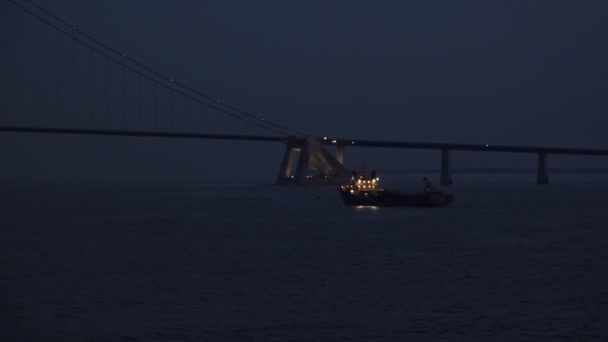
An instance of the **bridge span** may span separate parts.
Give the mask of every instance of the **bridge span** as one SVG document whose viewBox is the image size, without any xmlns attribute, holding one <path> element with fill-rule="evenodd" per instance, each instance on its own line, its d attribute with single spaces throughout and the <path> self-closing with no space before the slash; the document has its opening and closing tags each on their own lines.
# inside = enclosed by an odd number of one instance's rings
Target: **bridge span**
<svg viewBox="0 0 608 342">
<path fill-rule="evenodd" d="M 338 139 L 323 137 L 274 136 L 260 135 L 174 132 L 108 129 L 62 128 L 29 127 L 9 126 L 0 126 L 0 132 L 56 134 L 71 134 L 113 136 L 166 138 L 232 140 L 285 143 L 286 147 L 277 178 L 277 185 L 338 184 L 344 181 L 349 175 L 346 164 L 346 148 L 382 148 L 432 150 L 441 152 L 441 171 L 440 184 L 445 186 L 453 184 L 452 167 L 452 151 L 465 151 L 491 153 L 521 153 L 538 155 L 537 184 L 549 184 L 549 169 L 547 161 L 548 155 L 608 156 L 608 149 L 502 145 L 478 144 L 443 143 L 401 141 L 349 139 Z M 335 146 L 336 150 L 335 155 L 330 153 L 328 147 Z"/>
<path fill-rule="evenodd" d="M 369 140 L 317 137 L 269 120 L 261 115 L 243 110 L 182 83 L 97 39 L 30 0 L 0 1 L 0 83 L 0 131 L 24 134 L 71 134 L 189 139 L 211 139 L 268 142 L 282 143 L 286 146 L 277 177 L 277 184 L 290 185 L 325 184 L 339 184 L 350 177 L 346 162 L 346 149 L 356 147 L 436 150 L 441 152 L 441 185 L 452 185 L 452 151 L 531 153 L 538 155 L 537 183 L 548 184 L 549 178 L 548 155 L 569 155 L 608 156 L 608 149 L 591 149 L 547 147 Z"/>
<path fill-rule="evenodd" d="M 577 148 L 563 147 L 524 146 L 508 145 L 474 144 L 446 143 L 415 142 L 397 141 L 364 140 L 358 139 L 336 139 L 323 137 L 323 145 L 336 145 L 338 153 L 338 155 L 345 155 L 344 149 L 347 147 L 354 147 L 389 148 L 406 149 L 441 150 L 441 170 L 440 185 L 453 185 L 452 166 L 451 168 L 452 160 L 451 151 L 492 152 L 538 154 L 537 179 L 538 184 L 549 184 L 549 169 L 547 161 L 548 154 L 563 155 L 600 156 L 608 156 L 608 149 Z"/>
</svg>

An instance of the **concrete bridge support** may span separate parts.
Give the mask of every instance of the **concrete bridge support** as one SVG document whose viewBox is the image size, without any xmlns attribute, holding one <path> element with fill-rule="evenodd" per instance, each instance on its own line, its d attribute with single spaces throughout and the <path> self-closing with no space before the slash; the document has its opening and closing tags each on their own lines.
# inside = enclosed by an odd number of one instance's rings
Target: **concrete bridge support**
<svg viewBox="0 0 608 342">
<path fill-rule="evenodd" d="M 440 185 L 445 186 L 454 184 L 453 183 L 451 164 L 451 150 L 443 149 L 441 153 L 441 172 Z"/>
<path fill-rule="evenodd" d="M 537 184 L 548 184 L 549 182 L 548 172 L 547 155 L 546 153 L 539 153 L 538 156 L 538 161 L 537 180 Z"/>
<path fill-rule="evenodd" d="M 304 144 L 301 149 L 298 160 L 298 164 L 295 173 L 294 177 L 296 184 L 305 184 L 307 181 L 307 172 L 309 167 L 310 157 L 310 148 L 308 144 Z"/>
<path fill-rule="evenodd" d="M 284 153 L 279 172 L 277 178 L 277 184 L 281 184 L 287 180 L 293 178 L 295 161 L 297 156 L 301 152 L 301 147 L 296 146 L 292 144 L 287 144 Z"/>
<path fill-rule="evenodd" d="M 346 166 L 346 147 L 343 145 L 338 145 L 336 148 L 336 159 L 342 166 Z"/>
<path fill-rule="evenodd" d="M 345 159 L 345 146 L 338 146 L 337 155 L 336 157 L 323 147 L 321 143 L 314 137 L 309 138 L 287 143 L 277 178 L 277 185 L 338 185 L 342 184 L 348 180 L 350 175 L 344 165 Z"/>
</svg>

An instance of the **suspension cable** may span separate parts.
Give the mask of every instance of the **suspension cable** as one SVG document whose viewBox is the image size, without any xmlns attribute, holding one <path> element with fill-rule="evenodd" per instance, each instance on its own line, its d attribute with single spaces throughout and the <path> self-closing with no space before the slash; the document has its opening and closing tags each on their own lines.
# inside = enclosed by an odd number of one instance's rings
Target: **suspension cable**
<svg viewBox="0 0 608 342">
<path fill-rule="evenodd" d="M 91 41 L 107 50 L 124 59 L 162 79 L 176 86 L 193 93 L 203 98 L 214 102 L 216 106 L 207 105 L 224 113 L 229 114 L 224 111 L 217 109 L 217 106 L 222 106 L 249 118 L 257 121 L 261 124 L 271 126 L 277 129 L 285 131 L 298 136 L 305 136 L 306 134 L 267 120 L 225 103 L 177 81 L 155 70 L 136 60 L 100 41 L 67 22 L 61 18 L 30 0 L 23 0 L 67 27 Z M 25 9 L 17 4 L 12 0 L 9 1 L 25 10 Z M 90 48 L 92 48 L 87 44 L 80 42 Z M 195 101 L 199 99 L 190 97 Z M 35 15 L 31 11 L 30 14 Z M 132 71 L 137 72 L 137 71 L 130 69 Z M 186 95 L 180 92 L 181 95 Z"/>
<path fill-rule="evenodd" d="M 208 107 L 239 120 L 247 121 L 247 118 L 243 118 L 225 109 L 218 106 L 218 105 L 206 103 L 192 95 L 187 93 L 183 90 L 180 90 L 173 88 L 169 85 L 159 81 L 153 77 L 149 76 L 125 63 L 90 45 L 78 38 L 73 36 L 61 28 L 29 10 L 12 0 L 7 0 L 24 11 L 33 16 L 42 22 L 54 28 L 57 32 L 72 38 L 81 44 L 94 51 L 105 58 L 109 62 L 110 60 L 122 67 L 127 69 L 169 90 L 173 89 L 174 92 Z M 270 127 L 267 125 L 268 121 L 261 120 L 261 122 L 251 122 L 251 124 L 270 131 L 281 134 L 285 134 L 285 132 L 279 129 Z M 175 80 L 170 79 L 173 84 Z"/>
</svg>

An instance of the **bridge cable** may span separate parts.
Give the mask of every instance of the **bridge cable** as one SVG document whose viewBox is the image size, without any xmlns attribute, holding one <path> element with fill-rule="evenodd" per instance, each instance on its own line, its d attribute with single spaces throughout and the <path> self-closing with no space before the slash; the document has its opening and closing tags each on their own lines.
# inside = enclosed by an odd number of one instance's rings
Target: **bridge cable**
<svg viewBox="0 0 608 342">
<path fill-rule="evenodd" d="M 143 107 L 142 100 L 142 79 L 141 75 L 138 75 L 138 126 L 141 130 L 142 124 L 142 105 Z"/>
<path fill-rule="evenodd" d="M 186 99 L 185 102 L 185 126 L 187 130 L 189 126 L 189 122 L 190 108 L 188 99 Z"/>
<path fill-rule="evenodd" d="M 256 116 L 245 111 L 222 102 L 193 88 L 187 86 L 163 74 L 128 56 L 100 41 L 85 32 L 80 30 L 44 8 L 29 0 L 23 0 L 25 1 L 53 18 L 64 25 L 71 28 L 76 32 L 117 55 L 163 79 L 166 81 L 173 83 L 177 86 L 200 96 L 208 100 L 213 101 L 231 110 L 274 127 L 300 136 L 305 136 L 306 134 L 276 123 L 270 121 L 264 120 L 264 118 Z M 14 0 L 9 0 L 9 1 L 14 3 Z"/>
<path fill-rule="evenodd" d="M 170 85 L 170 90 L 169 99 L 169 103 L 170 111 L 169 109 L 170 117 L 170 129 L 173 130 L 173 87 L 171 82 Z"/>
<path fill-rule="evenodd" d="M 111 119 L 110 115 L 111 111 L 110 105 L 111 101 L 110 90 L 110 85 L 111 67 L 110 60 L 107 56 L 105 59 L 106 78 L 105 76 L 106 82 L 106 97 L 105 101 L 106 113 L 106 123 L 110 128 L 111 124 Z"/>
<path fill-rule="evenodd" d="M 25 101 L 23 101 L 23 91 L 25 87 L 25 78 L 24 73 L 25 69 L 24 67 L 25 59 L 24 36 L 23 32 L 25 27 L 24 18 L 25 14 L 23 14 L 18 16 L 19 23 L 19 27 L 17 29 L 17 34 L 18 56 L 17 61 L 18 63 L 16 69 L 19 76 L 20 83 L 17 88 L 18 89 L 17 93 L 16 98 L 18 102 L 16 114 L 22 118 L 23 116 L 23 105 Z"/>
<path fill-rule="evenodd" d="M 95 117 L 94 94 L 94 70 L 93 66 L 94 62 L 94 52 L 91 50 L 89 50 L 89 103 L 90 101 L 89 107 L 90 113 L 89 113 L 91 125 L 93 128 L 95 124 Z"/>
<path fill-rule="evenodd" d="M 200 120 L 199 124 L 200 126 L 200 132 L 203 132 L 204 130 L 204 107 L 206 106 L 201 106 Z"/>
<path fill-rule="evenodd" d="M 158 125 L 158 83 L 156 82 L 154 82 L 154 89 L 155 93 L 154 102 L 154 109 L 155 107 L 154 114 L 154 128 L 157 129 Z"/>
<path fill-rule="evenodd" d="M 109 60 L 149 80 L 158 84 L 167 89 L 171 88 L 166 84 L 162 83 L 150 76 L 146 75 L 140 71 L 112 57 L 98 49 L 75 37 L 38 15 L 18 4 L 12 0 L 7 0 L 24 11 L 35 17 L 39 20 L 52 27 L 58 32 L 75 39 L 81 44 L 94 51 L 100 55 L 106 58 L 109 68 Z M 183 96 L 194 100 L 217 111 L 242 121 L 243 119 L 235 114 L 215 105 L 199 101 L 198 99 L 187 93 L 181 90 L 177 90 L 173 89 L 173 91 Z M 270 127 L 259 122 L 251 122 L 251 124 L 266 130 L 272 131 L 276 133 L 285 134 L 285 132 Z M 261 120 L 265 123 L 270 123 L 262 118 Z M 57 54 L 59 53 L 57 48 Z"/>
<path fill-rule="evenodd" d="M 44 115 L 46 106 L 46 94 L 48 93 L 42 90 L 45 89 L 46 81 L 48 77 L 46 65 L 46 50 L 42 43 L 45 42 L 44 35 L 44 29 L 40 23 L 36 23 L 37 43 L 38 48 L 36 54 L 39 58 L 38 62 L 38 66 L 40 69 L 38 73 L 43 76 L 43 80 L 39 82 L 39 88 L 40 88 L 38 92 L 39 96 L 38 109 L 39 116 L 42 121 L 45 121 L 47 115 Z"/>
<path fill-rule="evenodd" d="M 8 96 L 6 96 L 8 87 L 7 85 L 8 71 L 8 66 L 9 62 L 7 56 L 9 51 L 7 42 L 8 38 L 8 20 L 9 16 L 6 9 L 3 8 L 1 17 L 2 23 L 1 22 L 0 43 L 0 71 L 4 76 L 0 81 L 1 93 L 6 95 L 0 97 L 0 112 L 8 113 L 8 106 L 6 106 Z M 2 116 L 0 116 L 0 123 L 3 123 L 5 118 Z M 2 7 L 9 7 L 4 5 L 4 3 L 2 3 Z"/>
<path fill-rule="evenodd" d="M 62 83 L 60 77 L 60 62 L 59 37 L 59 30 L 56 29 L 55 32 L 55 64 L 55 94 L 56 116 L 56 124 L 59 126 L 61 122 L 61 107 L 62 105 L 60 97 L 60 87 Z"/>
<path fill-rule="evenodd" d="M 0 80 L 0 85 L 2 88 L 2 94 L 8 94 L 9 70 L 9 50 L 8 46 L 9 46 L 8 40 L 9 18 L 8 9 L 3 9 L 1 17 L 2 17 L 2 21 L 0 41 L 0 70 L 4 76 Z M 9 113 L 8 96 L 1 96 L 0 99 L 1 102 L 0 107 L 0 112 Z M 6 118 L 0 115 L 0 122 L 4 122 Z M 4 5 L 4 2 L 2 7 L 10 7 Z"/>
<path fill-rule="evenodd" d="M 122 74 L 122 124 L 123 128 L 126 128 L 127 124 L 127 97 L 126 76 L 126 70 L 125 68 L 121 68 Z"/>
<path fill-rule="evenodd" d="M 20 38 L 19 45 L 20 55 L 19 70 L 20 78 L 22 83 L 18 89 L 20 89 L 18 99 L 22 103 L 19 107 L 19 113 L 22 119 L 27 122 L 27 92 L 28 84 L 26 75 L 26 68 L 25 68 L 27 57 L 27 17 L 24 13 L 20 16 L 20 25 L 19 34 Z"/>
<path fill-rule="evenodd" d="M 78 58 L 78 44 L 74 39 L 72 46 L 73 54 L 73 60 L 72 64 L 73 64 L 72 68 L 73 72 L 73 109 L 74 119 L 73 117 L 74 122 L 78 122 L 82 119 L 79 114 L 78 107 L 78 95 L 79 90 L 78 83 L 78 67 L 77 67 L 79 59 Z"/>
</svg>

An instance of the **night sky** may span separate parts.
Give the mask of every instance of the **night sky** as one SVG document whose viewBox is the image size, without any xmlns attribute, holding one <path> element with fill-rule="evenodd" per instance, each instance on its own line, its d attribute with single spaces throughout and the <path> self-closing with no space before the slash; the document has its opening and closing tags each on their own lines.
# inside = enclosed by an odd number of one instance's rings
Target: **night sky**
<svg viewBox="0 0 608 342">
<path fill-rule="evenodd" d="M 309 1 L 297 3 L 284 1 L 118 1 L 37 0 L 39 4 L 98 39 L 192 87 L 251 112 L 309 134 L 387 140 L 608 148 L 608 103 L 606 99 L 608 72 L 608 3 L 604 1 Z M 278 169 L 283 147 L 276 144 L 106 138 L 10 136 L 0 136 L 0 150 L 7 162 L 0 179 L 198 180 L 218 170 L 227 175 L 247 173 L 255 164 L 254 173 L 271 173 Z M 439 153 L 401 150 L 365 150 L 351 151 L 349 163 L 364 159 L 382 168 L 439 167 Z M 463 153 L 454 155 L 454 166 L 509 166 L 534 167 L 535 156 Z M 608 165 L 605 159 L 559 157 L 552 165 Z"/>
</svg>

